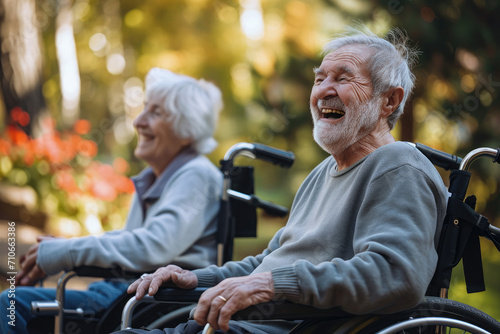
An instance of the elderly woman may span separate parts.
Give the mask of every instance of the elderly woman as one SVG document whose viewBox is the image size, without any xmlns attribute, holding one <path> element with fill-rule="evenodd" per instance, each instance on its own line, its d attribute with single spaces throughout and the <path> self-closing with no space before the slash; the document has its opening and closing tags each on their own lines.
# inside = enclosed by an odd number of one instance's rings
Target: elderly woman
<svg viewBox="0 0 500 334">
<path fill-rule="evenodd" d="M 27 321 L 31 319 L 30 304 L 33 300 L 55 300 L 55 289 L 50 289 L 19 286 L 32 285 L 45 276 L 54 274 L 80 266 L 119 267 L 132 271 L 147 272 L 170 263 L 189 268 L 203 268 L 215 262 L 216 255 L 215 242 L 216 220 L 222 186 L 222 176 L 219 170 L 203 155 L 212 151 L 217 146 L 213 136 L 222 102 L 220 90 L 211 83 L 157 68 L 153 68 L 146 77 L 146 99 L 144 109 L 134 122 L 139 137 L 134 155 L 150 165 L 133 179 L 136 189 L 124 229 L 106 233 L 100 236 L 90 236 L 71 239 L 44 237 L 22 257 L 16 292 L 16 327 L 9 326 L 6 318 L 1 320 L 2 333 L 25 333 Z M 96 312 L 106 308 L 116 299 L 126 291 L 129 282 L 108 280 L 91 284 L 87 291 L 66 291 L 66 308 L 72 309 L 80 307 L 87 311 Z M 1 297 L 2 308 L 7 307 L 9 300 L 5 290 Z"/>
</svg>

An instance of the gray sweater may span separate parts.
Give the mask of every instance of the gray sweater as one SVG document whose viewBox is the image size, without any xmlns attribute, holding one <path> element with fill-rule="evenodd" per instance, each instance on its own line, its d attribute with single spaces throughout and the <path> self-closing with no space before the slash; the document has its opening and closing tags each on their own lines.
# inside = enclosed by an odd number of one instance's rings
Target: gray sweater
<svg viewBox="0 0 500 334">
<path fill-rule="evenodd" d="M 437 170 L 417 149 L 402 141 L 383 146 L 348 168 L 337 173 L 336 163 L 331 156 L 315 168 L 302 184 L 295 198 L 286 226 L 277 232 L 264 252 L 254 257 L 248 257 L 238 262 L 230 262 L 220 268 L 213 266 L 195 271 L 201 285 L 214 285 L 227 277 L 249 275 L 262 272 L 272 272 L 276 300 L 283 299 L 320 308 L 338 307 L 351 313 L 389 313 L 416 305 L 424 294 L 434 272 L 437 261 L 436 247 L 445 213 L 447 191 Z"/>
<path fill-rule="evenodd" d="M 98 266 L 106 268 L 120 266 L 124 269 L 134 271 L 151 271 L 168 264 L 173 263 L 188 268 L 202 268 L 214 263 L 216 258 L 215 241 L 216 221 L 222 187 L 222 173 L 205 157 L 189 151 L 180 154 L 162 173 L 156 180 L 152 178 L 153 185 L 145 184 L 152 175 L 152 171 L 148 167 L 135 182 L 137 191 L 133 196 L 129 213 L 124 229 L 95 236 L 45 241 L 40 244 L 37 264 L 49 275 L 84 265 Z"/>
</svg>

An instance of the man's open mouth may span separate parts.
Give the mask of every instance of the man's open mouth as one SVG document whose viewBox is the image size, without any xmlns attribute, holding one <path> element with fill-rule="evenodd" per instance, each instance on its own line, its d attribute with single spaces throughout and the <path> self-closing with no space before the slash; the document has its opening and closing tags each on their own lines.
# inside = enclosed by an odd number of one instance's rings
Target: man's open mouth
<svg viewBox="0 0 500 334">
<path fill-rule="evenodd" d="M 325 118 L 329 118 L 338 119 L 344 116 L 345 114 L 345 112 L 341 110 L 331 109 L 330 109 L 324 108 L 326 109 L 322 109 L 322 117 Z"/>
</svg>

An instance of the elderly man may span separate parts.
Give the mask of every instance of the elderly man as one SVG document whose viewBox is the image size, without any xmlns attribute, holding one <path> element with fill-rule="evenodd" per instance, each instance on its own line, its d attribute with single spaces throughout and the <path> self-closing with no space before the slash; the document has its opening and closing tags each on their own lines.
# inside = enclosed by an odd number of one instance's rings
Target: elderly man
<svg viewBox="0 0 500 334">
<path fill-rule="evenodd" d="M 297 192 L 286 227 L 279 230 L 262 254 L 236 262 L 230 262 L 222 267 L 211 266 L 204 269 L 188 271 L 173 265 L 158 269 L 155 273 L 133 283 L 128 291 L 140 298 L 147 292 L 152 296 L 164 282 L 171 281 L 180 287 L 211 286 L 200 298 L 193 320 L 174 329 L 165 329 L 164 333 L 195 333 L 209 322 L 213 328 L 234 333 L 285 333 L 296 324 L 283 322 L 255 322 L 229 321 L 232 314 L 251 305 L 274 300 L 285 300 L 321 308 L 338 307 L 350 313 L 389 313 L 415 306 L 423 296 L 434 272 L 437 260 L 436 247 L 446 204 L 446 190 L 441 178 L 431 163 L 412 146 L 394 139 L 390 132 L 402 112 L 413 85 L 414 77 L 409 69 L 416 54 L 406 46 L 403 34 L 393 31 L 386 40 L 363 31 L 331 41 L 324 48 L 324 58 L 315 75 L 310 101 L 315 141 L 331 155 L 313 170 Z"/>
<path fill-rule="evenodd" d="M 0 321 L 1 333 L 27 333 L 27 323 L 31 318 L 31 300 L 55 300 L 55 289 L 25 287 L 34 284 L 46 275 L 51 275 L 80 266 L 116 267 L 139 272 L 152 271 L 160 266 L 172 263 L 192 269 L 205 267 L 216 262 L 216 221 L 222 187 L 222 173 L 204 156 L 217 146 L 213 137 L 222 103 L 221 92 L 214 84 L 154 67 L 146 76 L 145 107 L 133 123 L 138 133 L 138 142 L 134 152 L 135 156 L 147 163 L 148 167 L 133 179 L 136 189 L 124 229 L 106 233 L 100 236 L 90 236 L 70 239 L 43 237 L 22 257 L 16 290 L 16 326 L 10 326 L 6 317 Z M 88 312 L 98 312 L 107 308 L 120 296 L 124 294 L 130 283 L 123 280 L 108 280 L 91 284 L 86 291 L 66 291 L 66 308 L 72 309 L 81 308 Z M 9 304 L 7 290 L 2 293 L 1 304 L 4 310 Z"/>
</svg>

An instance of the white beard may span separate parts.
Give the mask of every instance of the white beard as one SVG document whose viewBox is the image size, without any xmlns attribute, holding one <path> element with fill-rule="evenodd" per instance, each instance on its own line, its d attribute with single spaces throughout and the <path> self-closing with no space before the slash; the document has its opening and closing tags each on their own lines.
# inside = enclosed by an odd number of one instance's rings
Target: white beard
<svg viewBox="0 0 500 334">
<path fill-rule="evenodd" d="M 323 150 L 333 155 L 337 155 L 342 153 L 349 147 L 373 131 L 378 121 L 379 115 L 379 106 L 380 98 L 374 97 L 364 103 L 355 104 L 345 108 L 344 120 L 338 124 L 330 124 L 318 118 L 317 107 L 311 105 L 311 111 L 313 115 L 314 126 L 313 133 L 314 139 Z"/>
</svg>

